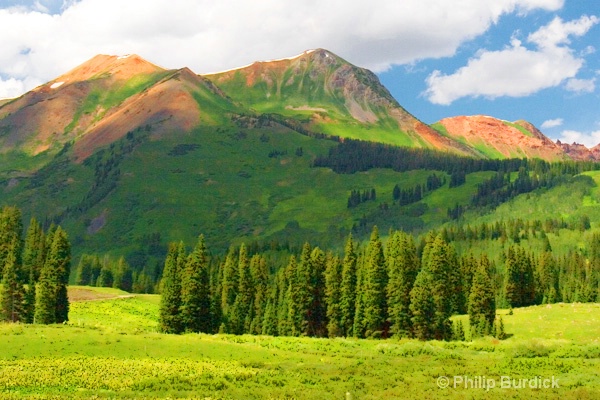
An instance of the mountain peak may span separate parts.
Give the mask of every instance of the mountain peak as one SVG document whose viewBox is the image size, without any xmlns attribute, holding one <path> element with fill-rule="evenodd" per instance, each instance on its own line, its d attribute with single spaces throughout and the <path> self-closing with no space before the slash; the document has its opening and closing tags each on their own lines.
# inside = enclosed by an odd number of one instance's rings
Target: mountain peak
<svg viewBox="0 0 600 400">
<path fill-rule="evenodd" d="M 53 90 L 67 83 L 79 82 L 102 77 L 110 77 L 116 80 L 125 80 L 129 79 L 133 76 L 141 74 L 158 72 L 164 69 L 149 62 L 138 55 L 134 54 L 124 55 L 119 56 L 99 54 L 68 72 L 48 83 Z"/>
<path fill-rule="evenodd" d="M 523 157 L 532 158 L 542 158 L 548 160 L 559 160 L 565 158 L 565 154 L 559 146 L 543 134 L 532 124 L 523 120 L 511 122 L 484 115 L 473 115 L 471 116 L 458 116 L 443 119 L 437 123 L 448 136 L 465 143 L 479 150 L 483 156 L 494 158 L 519 158 Z"/>
</svg>

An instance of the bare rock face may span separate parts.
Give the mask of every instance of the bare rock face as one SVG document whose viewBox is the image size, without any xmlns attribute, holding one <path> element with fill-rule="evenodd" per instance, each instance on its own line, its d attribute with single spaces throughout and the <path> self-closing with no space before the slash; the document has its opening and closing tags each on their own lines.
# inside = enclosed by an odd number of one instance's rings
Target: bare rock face
<svg viewBox="0 0 600 400">
<path fill-rule="evenodd" d="M 585 146 L 581 144 L 575 143 L 569 144 L 560 142 L 558 139 L 556 143 L 571 159 L 578 161 L 600 161 L 600 145 L 589 149 Z"/>
<path fill-rule="evenodd" d="M 464 142 L 477 149 L 485 156 L 496 158 L 515 157 L 540 158 L 548 160 L 557 160 L 568 159 L 563 149 L 543 134 L 531 124 L 525 121 L 508 122 L 493 117 L 477 115 L 478 116 L 460 116 L 443 119 L 439 122 L 447 132 L 449 136 L 459 141 Z"/>
</svg>

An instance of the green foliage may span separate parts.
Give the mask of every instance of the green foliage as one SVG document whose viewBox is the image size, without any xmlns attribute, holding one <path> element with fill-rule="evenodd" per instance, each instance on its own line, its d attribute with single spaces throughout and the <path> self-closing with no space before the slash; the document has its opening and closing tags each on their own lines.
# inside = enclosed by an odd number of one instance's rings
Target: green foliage
<svg viewBox="0 0 600 400">
<path fill-rule="evenodd" d="M 163 272 L 163 277 L 161 283 L 161 299 L 159 319 L 162 332 L 170 333 L 181 333 L 184 327 L 181 318 L 180 310 L 181 304 L 181 284 L 182 270 L 185 260 L 185 252 L 183 243 L 178 244 L 172 243 L 169 248 Z"/>
</svg>

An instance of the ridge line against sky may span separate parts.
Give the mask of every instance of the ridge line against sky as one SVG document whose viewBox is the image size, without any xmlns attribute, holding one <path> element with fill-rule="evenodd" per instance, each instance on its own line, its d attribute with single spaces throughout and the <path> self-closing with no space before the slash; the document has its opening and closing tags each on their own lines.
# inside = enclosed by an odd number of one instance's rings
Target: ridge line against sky
<svg viewBox="0 0 600 400">
<path fill-rule="evenodd" d="M 135 53 L 165 68 L 188 67 L 200 74 L 235 68 L 259 60 L 283 58 L 314 48 L 326 48 L 354 64 L 376 71 L 383 83 L 407 110 L 426 123 L 432 123 L 449 116 L 483 114 L 509 120 L 528 119 L 551 138 L 593 146 L 600 142 L 600 92 L 598 85 L 600 62 L 597 52 L 600 34 L 600 2 L 596 0 L 442 0 L 373 0 L 369 2 L 344 2 L 340 0 L 303 0 L 292 3 L 275 0 L 256 2 L 237 0 L 210 1 L 206 0 L 30 0 L 24 1 L 0 0 L 0 98 L 15 97 L 66 72 L 97 54 L 120 54 Z"/>
</svg>

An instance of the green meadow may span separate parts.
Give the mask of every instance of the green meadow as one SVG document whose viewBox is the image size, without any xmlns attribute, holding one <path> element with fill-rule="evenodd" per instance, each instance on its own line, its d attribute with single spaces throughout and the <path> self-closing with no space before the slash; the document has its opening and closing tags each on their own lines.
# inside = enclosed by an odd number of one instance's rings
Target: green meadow
<svg viewBox="0 0 600 400">
<path fill-rule="evenodd" d="M 169 335 L 157 332 L 159 296 L 155 295 L 129 295 L 118 290 L 81 287 L 70 287 L 70 295 L 87 300 L 71 302 L 70 322 L 66 325 L 41 326 L 37 325 L 0 324 L 0 399 L 130 399 L 134 398 L 195 399 L 437 399 L 596 399 L 600 397 L 600 304 L 559 304 L 514 309 L 511 316 L 507 310 L 500 310 L 509 339 L 501 341 L 489 337 L 463 342 L 421 342 L 414 340 L 382 340 L 306 338 L 193 334 Z M 543 382 L 555 382 L 558 387 L 541 388 Z M 502 379 L 508 379 L 511 387 L 501 388 Z M 442 389 L 444 382 L 446 376 L 450 386 Z M 460 319 L 467 323 L 467 316 L 455 316 Z"/>
</svg>

